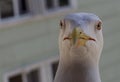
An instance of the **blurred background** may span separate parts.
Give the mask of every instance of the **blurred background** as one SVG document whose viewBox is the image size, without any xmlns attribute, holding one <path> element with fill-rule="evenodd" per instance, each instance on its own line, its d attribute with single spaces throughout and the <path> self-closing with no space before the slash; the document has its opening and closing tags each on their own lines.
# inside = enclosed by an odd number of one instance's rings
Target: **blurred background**
<svg viewBox="0 0 120 82">
<path fill-rule="evenodd" d="M 63 18 L 66 14 L 76 12 L 87 12 L 94 13 L 100 17 L 102 19 L 103 23 L 104 46 L 103 52 L 101 56 L 100 65 L 100 71 L 102 82 L 120 82 L 120 24 L 119 26 L 120 20 L 120 0 L 0 0 L 0 82 L 53 82 L 53 78 L 54 78 L 58 63 L 58 57 L 59 53 L 58 46 L 59 22 L 59 20 Z"/>
</svg>

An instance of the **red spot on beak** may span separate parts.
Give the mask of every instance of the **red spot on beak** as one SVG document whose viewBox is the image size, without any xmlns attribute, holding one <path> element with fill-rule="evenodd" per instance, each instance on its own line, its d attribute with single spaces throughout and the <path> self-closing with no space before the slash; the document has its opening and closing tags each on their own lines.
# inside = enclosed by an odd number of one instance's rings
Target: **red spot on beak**
<svg viewBox="0 0 120 82">
<path fill-rule="evenodd" d="M 62 40 L 70 40 L 72 38 L 66 37 Z"/>
<path fill-rule="evenodd" d="M 88 39 L 90 40 L 97 41 L 95 39 L 91 38 Z"/>
</svg>

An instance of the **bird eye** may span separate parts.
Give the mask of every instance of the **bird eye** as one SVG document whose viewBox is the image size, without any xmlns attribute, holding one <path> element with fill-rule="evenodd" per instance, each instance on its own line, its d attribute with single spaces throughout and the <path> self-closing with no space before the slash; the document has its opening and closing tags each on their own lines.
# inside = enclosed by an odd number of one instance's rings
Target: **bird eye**
<svg viewBox="0 0 120 82">
<path fill-rule="evenodd" d="M 60 20 L 60 24 L 59 24 L 61 29 L 63 29 L 65 26 L 65 20 Z"/>
<path fill-rule="evenodd" d="M 101 22 L 99 22 L 96 26 L 97 31 L 98 30 L 101 30 L 102 26 L 101 28 Z"/>
</svg>

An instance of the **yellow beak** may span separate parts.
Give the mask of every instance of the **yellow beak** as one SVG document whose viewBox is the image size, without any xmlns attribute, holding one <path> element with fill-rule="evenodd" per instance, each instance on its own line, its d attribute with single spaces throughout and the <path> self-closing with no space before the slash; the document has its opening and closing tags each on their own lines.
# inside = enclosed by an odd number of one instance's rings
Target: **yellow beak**
<svg viewBox="0 0 120 82">
<path fill-rule="evenodd" d="M 81 46 L 85 46 L 85 45 L 88 40 L 93 40 L 94 41 L 96 40 L 92 38 L 83 32 L 83 31 L 76 27 L 77 28 L 74 28 L 72 32 L 69 36 L 64 38 L 64 40 L 67 39 L 69 39 L 72 45 Z"/>
</svg>

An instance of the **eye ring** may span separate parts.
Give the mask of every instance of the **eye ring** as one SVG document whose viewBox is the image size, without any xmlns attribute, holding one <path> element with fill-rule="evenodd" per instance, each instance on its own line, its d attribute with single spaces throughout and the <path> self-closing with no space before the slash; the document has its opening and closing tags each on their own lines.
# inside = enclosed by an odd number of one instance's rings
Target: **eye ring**
<svg viewBox="0 0 120 82">
<path fill-rule="evenodd" d="M 98 22 L 96 26 L 97 31 L 98 30 L 101 30 L 102 29 L 101 24 L 101 22 Z"/>
</svg>

